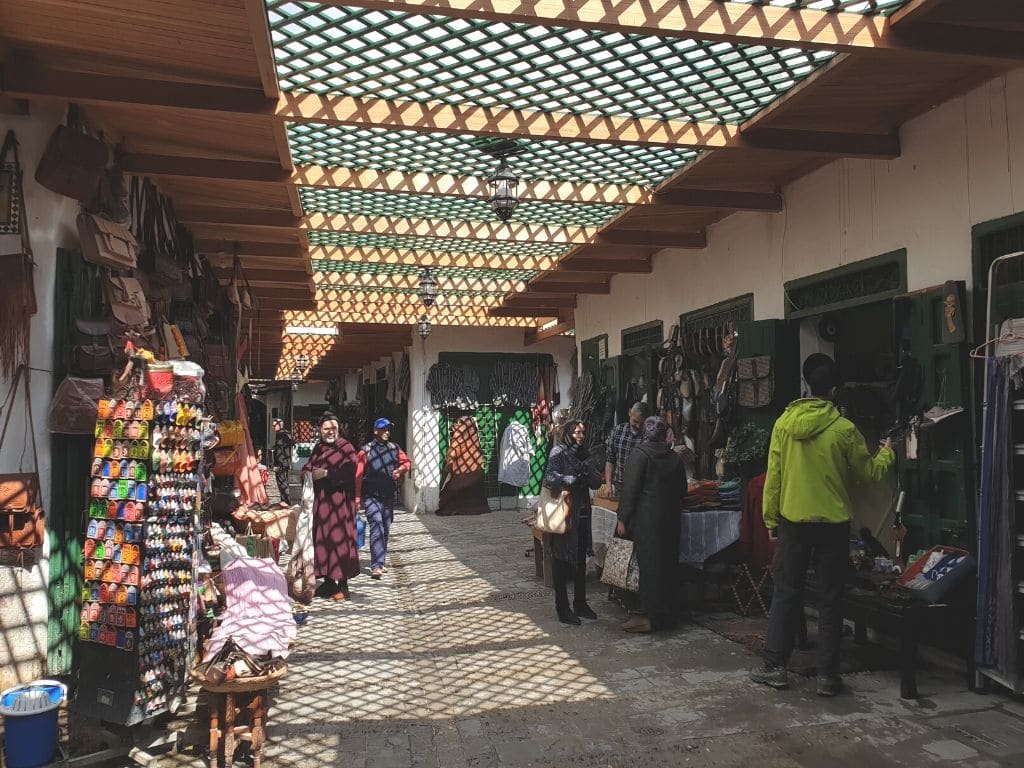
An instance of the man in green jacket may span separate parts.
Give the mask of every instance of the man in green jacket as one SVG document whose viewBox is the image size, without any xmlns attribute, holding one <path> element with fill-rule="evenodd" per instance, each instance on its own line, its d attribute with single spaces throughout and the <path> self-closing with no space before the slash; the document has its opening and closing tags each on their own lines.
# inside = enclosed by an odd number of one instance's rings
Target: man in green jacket
<svg viewBox="0 0 1024 768">
<path fill-rule="evenodd" d="M 849 531 L 852 507 L 849 490 L 857 483 L 883 481 L 895 459 L 890 440 L 885 440 L 877 453 L 871 457 L 855 424 L 841 416 L 834 403 L 840 383 L 837 364 L 825 354 L 813 354 L 804 362 L 803 375 L 812 396 L 792 402 L 773 427 L 763 499 L 764 522 L 771 538 L 778 541 L 773 564 L 774 589 L 763 664 L 751 672 L 752 681 L 780 689 L 788 686 L 787 666 L 803 608 L 802 592 L 809 564 L 813 562 L 820 594 L 818 646 L 818 695 L 833 696 L 842 688 L 839 670 L 843 591 L 849 566 Z"/>
</svg>

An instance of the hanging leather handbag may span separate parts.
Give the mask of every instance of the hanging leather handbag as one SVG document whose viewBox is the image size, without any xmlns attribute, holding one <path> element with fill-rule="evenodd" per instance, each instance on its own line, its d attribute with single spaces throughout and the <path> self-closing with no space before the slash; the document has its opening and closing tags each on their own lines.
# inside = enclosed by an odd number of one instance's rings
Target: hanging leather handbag
<svg viewBox="0 0 1024 768">
<path fill-rule="evenodd" d="M 86 377 L 100 377 L 109 376 L 120 363 L 112 335 L 111 323 L 107 320 L 79 320 L 75 321 L 74 338 L 75 342 L 70 351 L 68 366 L 73 373 Z"/>
<path fill-rule="evenodd" d="M 28 367 L 22 364 L 17 370 L 6 402 L 9 404 L 0 438 L 1 449 L 10 423 L 14 400 L 20 385 L 24 385 L 25 401 L 26 437 L 31 440 L 34 471 L 4 474 L 0 475 L 0 548 L 34 548 L 42 546 L 45 536 L 45 520 L 40 489 L 36 443 L 32 415 Z"/>
<path fill-rule="evenodd" d="M 563 534 L 568 530 L 571 513 L 571 505 L 568 497 L 563 496 L 561 492 L 556 492 L 544 486 L 541 492 L 538 506 L 536 512 L 534 527 L 542 532 L 554 534 Z"/>
<path fill-rule="evenodd" d="M 21 171 L 17 151 L 18 144 L 13 130 L 9 130 L 0 149 L 0 235 L 21 234 L 22 215 L 21 210 Z"/>
<path fill-rule="evenodd" d="M 774 394 L 774 380 L 771 357 L 767 356 L 738 359 L 736 365 L 738 384 L 738 403 L 741 407 L 750 408 L 762 408 L 771 404 Z"/>
<path fill-rule="evenodd" d="M 134 269 L 137 264 L 137 243 L 127 226 L 87 213 L 81 213 L 77 219 L 77 226 L 83 258 L 89 262 L 115 270 L 125 270 Z"/>
<path fill-rule="evenodd" d="M 132 277 L 110 277 L 106 285 L 107 295 L 114 318 L 122 327 L 134 329 L 146 329 L 150 324 L 150 314 L 148 302 L 146 295 L 139 281 Z"/>
<path fill-rule="evenodd" d="M 36 170 L 35 179 L 39 184 L 56 193 L 73 198 L 89 206 L 95 203 L 99 195 L 100 182 L 106 169 L 109 154 L 106 145 L 102 140 L 86 135 L 76 126 L 58 125 L 48 142 Z M 69 123 L 75 124 L 74 112 L 69 109 Z"/>
</svg>

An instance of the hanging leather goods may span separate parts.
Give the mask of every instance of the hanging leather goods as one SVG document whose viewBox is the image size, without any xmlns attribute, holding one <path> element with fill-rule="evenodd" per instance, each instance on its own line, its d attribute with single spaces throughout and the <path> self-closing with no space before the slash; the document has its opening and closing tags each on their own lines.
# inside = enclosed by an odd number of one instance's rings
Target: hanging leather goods
<svg viewBox="0 0 1024 768">
<path fill-rule="evenodd" d="M 13 130 L 9 130 L 0 149 L 0 235 L 21 234 L 22 217 L 21 212 L 21 170 L 17 153 L 17 140 Z"/>
<path fill-rule="evenodd" d="M 105 172 L 109 156 L 106 144 L 102 140 L 86 135 L 79 121 L 77 107 L 73 104 L 68 108 L 67 125 L 58 125 L 49 140 L 35 172 L 35 179 L 41 185 L 54 192 L 78 200 L 88 207 L 94 205 L 100 193 L 100 182 Z"/>
<path fill-rule="evenodd" d="M 0 548 L 34 548 L 42 546 L 45 536 L 45 519 L 42 502 L 38 472 L 38 462 L 36 442 L 32 414 L 28 365 L 22 364 L 17 368 L 7 400 L 8 408 L 0 436 L 0 450 L 3 445 L 13 411 L 14 402 L 19 386 L 23 384 L 25 395 L 25 409 L 26 439 L 30 439 L 32 447 L 33 471 L 4 474 L 0 474 Z"/>
<path fill-rule="evenodd" d="M 0 187 L 0 233 L 8 234 L 21 233 L 21 250 L 16 253 L 0 255 L 0 269 L 5 278 L 0 283 L 0 327 L 5 330 L 0 336 L 0 372 L 6 378 L 11 378 L 17 368 L 26 358 L 29 346 L 31 318 L 37 311 L 34 283 L 34 264 L 23 190 L 23 177 L 18 156 L 18 144 L 14 132 L 9 130 L 0 151 L 0 184 L 10 183 L 10 192 L 6 193 Z M 9 154 L 13 156 L 13 164 L 5 161 Z M 11 204 L 17 207 L 16 213 L 9 212 Z M 9 202 L 4 202 L 5 194 L 9 195 Z M 10 223 L 3 227 L 5 217 Z"/>
</svg>

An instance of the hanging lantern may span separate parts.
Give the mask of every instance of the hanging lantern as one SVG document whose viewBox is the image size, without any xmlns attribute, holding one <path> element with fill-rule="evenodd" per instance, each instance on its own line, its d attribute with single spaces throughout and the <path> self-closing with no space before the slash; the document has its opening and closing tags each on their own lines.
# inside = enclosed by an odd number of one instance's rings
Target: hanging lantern
<svg viewBox="0 0 1024 768">
<path fill-rule="evenodd" d="M 429 268 L 423 270 L 420 277 L 419 292 L 419 296 L 425 308 L 429 308 L 433 306 L 437 295 L 438 285 Z"/>
<path fill-rule="evenodd" d="M 426 314 L 423 314 L 418 321 L 418 331 L 420 338 L 425 340 L 431 334 L 431 324 Z"/>
<path fill-rule="evenodd" d="M 304 353 L 297 356 L 295 363 L 295 368 L 298 373 L 298 378 L 302 378 L 305 374 L 306 370 L 309 365 L 309 358 Z"/>
<path fill-rule="evenodd" d="M 488 200 L 494 212 L 502 222 L 509 221 L 518 203 L 517 191 L 519 180 L 510 170 L 505 160 L 501 159 L 497 169 L 487 182 L 489 193 Z"/>
</svg>

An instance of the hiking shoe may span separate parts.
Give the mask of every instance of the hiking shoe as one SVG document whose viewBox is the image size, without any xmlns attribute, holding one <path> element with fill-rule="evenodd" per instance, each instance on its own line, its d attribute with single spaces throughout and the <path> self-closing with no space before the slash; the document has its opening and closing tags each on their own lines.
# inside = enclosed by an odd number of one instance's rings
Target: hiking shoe
<svg viewBox="0 0 1024 768">
<path fill-rule="evenodd" d="M 817 687 L 816 692 L 818 696 L 827 697 L 834 697 L 842 691 L 843 687 L 843 683 L 841 677 L 837 675 L 827 675 L 817 677 Z"/>
<path fill-rule="evenodd" d="M 574 605 L 574 612 L 577 617 L 586 619 L 595 620 L 598 618 L 596 612 L 586 603 Z"/>
<path fill-rule="evenodd" d="M 785 667 L 771 664 L 764 662 L 762 664 L 751 671 L 749 677 L 752 682 L 778 689 L 782 689 L 788 687 L 788 673 Z"/>
</svg>

